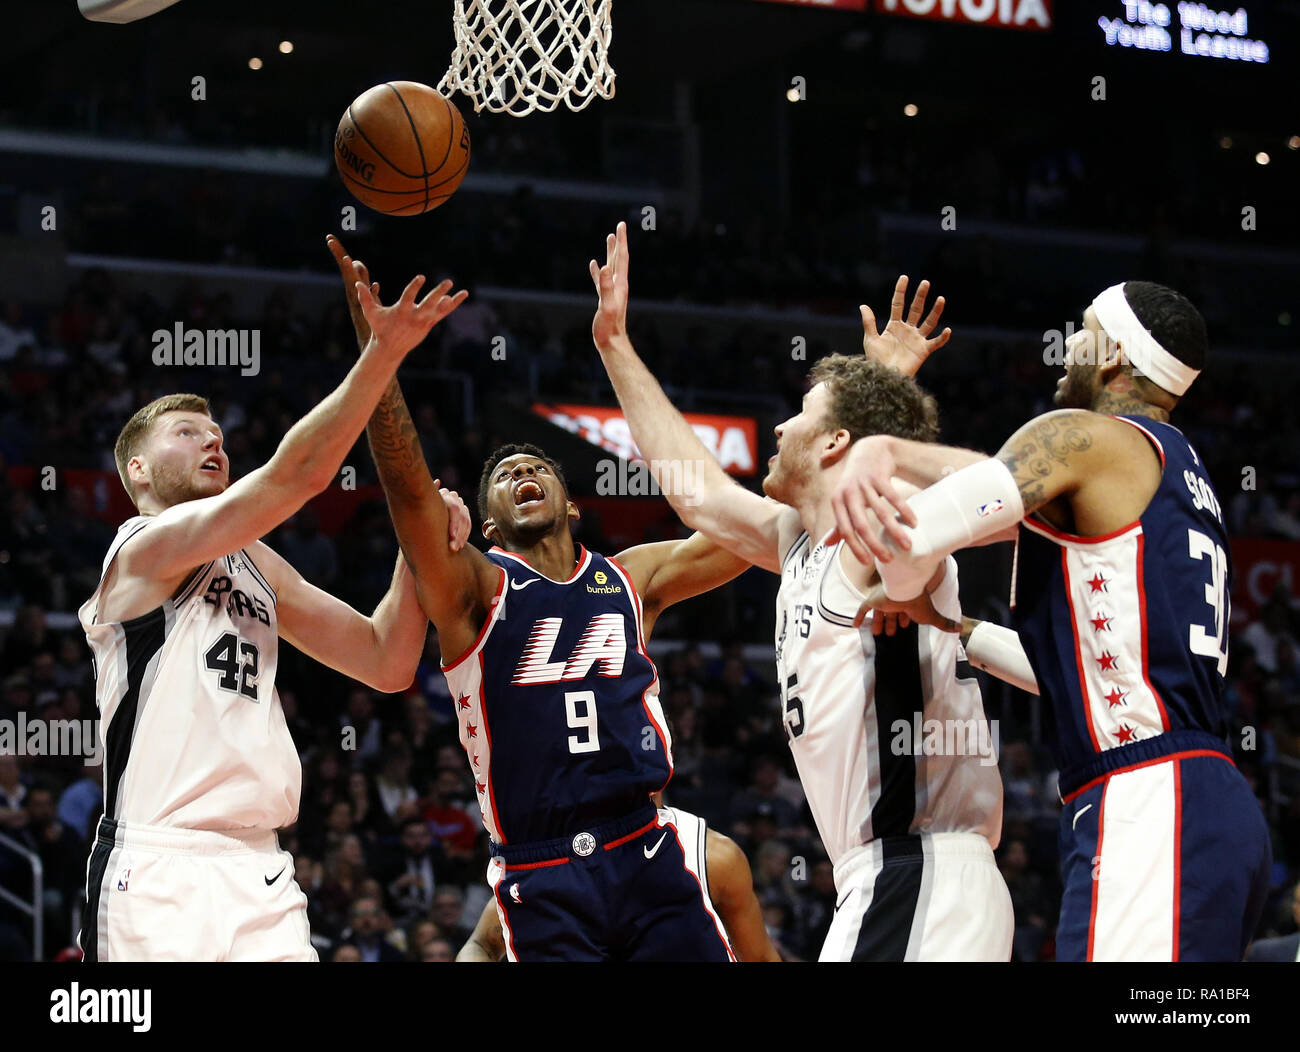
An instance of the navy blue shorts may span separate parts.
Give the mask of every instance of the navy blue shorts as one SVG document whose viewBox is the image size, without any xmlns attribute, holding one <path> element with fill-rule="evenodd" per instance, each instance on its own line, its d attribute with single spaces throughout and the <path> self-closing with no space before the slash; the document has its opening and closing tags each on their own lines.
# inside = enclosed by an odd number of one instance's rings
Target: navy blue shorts
<svg viewBox="0 0 1300 1052">
<path fill-rule="evenodd" d="M 1252 790 L 1217 739 L 1196 731 L 1176 731 L 1101 754 L 1098 761 L 1110 770 L 1085 781 L 1063 774 L 1060 840 L 1064 894 L 1057 936 L 1057 960 L 1200 961 L 1240 961 L 1256 930 L 1265 902 L 1272 859 L 1266 822 Z"/>
<path fill-rule="evenodd" d="M 508 958 L 513 961 L 733 961 L 733 956 L 698 869 L 691 869 L 694 853 L 681 843 L 673 826 L 662 824 L 656 809 L 649 807 L 628 817 L 577 833 L 571 838 L 527 845 L 494 845 L 488 876 L 501 915 Z"/>
</svg>

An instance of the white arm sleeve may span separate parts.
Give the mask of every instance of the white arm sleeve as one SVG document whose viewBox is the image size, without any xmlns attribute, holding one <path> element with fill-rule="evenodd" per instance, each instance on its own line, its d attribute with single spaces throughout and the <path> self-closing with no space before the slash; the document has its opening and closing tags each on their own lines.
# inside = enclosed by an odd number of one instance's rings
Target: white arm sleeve
<svg viewBox="0 0 1300 1052">
<path fill-rule="evenodd" d="M 916 528 L 906 528 L 912 547 L 907 553 L 897 549 L 892 540 L 886 537 L 886 543 L 896 551 L 890 562 L 878 562 L 878 568 L 889 598 L 903 601 L 917 597 L 940 561 L 949 554 L 1016 525 L 1024 518 L 1024 507 L 1015 478 L 1001 461 L 991 458 L 962 469 L 911 497 L 908 501 L 918 520 Z"/>
<path fill-rule="evenodd" d="M 983 670 L 1029 693 L 1039 695 L 1039 688 L 1035 676 L 1016 631 L 986 622 L 980 622 L 971 634 L 965 648 L 968 661 L 975 667 Z"/>
</svg>

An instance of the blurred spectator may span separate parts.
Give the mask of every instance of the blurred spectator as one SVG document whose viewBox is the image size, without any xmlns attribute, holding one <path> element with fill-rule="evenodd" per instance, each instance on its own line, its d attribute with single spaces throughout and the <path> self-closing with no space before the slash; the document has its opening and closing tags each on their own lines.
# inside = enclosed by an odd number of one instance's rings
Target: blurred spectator
<svg viewBox="0 0 1300 1052">
<path fill-rule="evenodd" d="M 0 831 L 20 829 L 27 822 L 24 806 L 28 791 L 27 787 L 21 782 L 18 760 L 14 755 L 0 754 Z"/>
<path fill-rule="evenodd" d="M 999 868 L 1010 892 L 1015 918 L 1015 931 L 1013 939 L 1013 958 L 1022 961 L 1037 961 L 1048 932 L 1052 906 L 1040 876 L 1029 869 L 1029 855 L 1024 842 L 1014 839 L 1000 846 Z"/>
<path fill-rule="evenodd" d="M 398 925 L 407 925 L 420 916 L 428 915 L 434 906 L 439 855 L 428 827 L 422 819 L 412 816 L 401 823 L 400 849 L 383 869 L 380 879 L 385 889 L 391 914 Z"/>
<path fill-rule="evenodd" d="M 63 791 L 58 801 L 58 818 L 85 840 L 89 838 L 103 810 L 103 771 L 101 761 L 83 766 L 80 778 Z"/>
<path fill-rule="evenodd" d="M 450 942 L 444 938 L 435 938 L 425 943 L 420 949 L 417 956 L 419 961 L 434 963 L 449 963 L 454 961 L 455 950 Z"/>
<path fill-rule="evenodd" d="M 1259 619 L 1248 626 L 1241 634 L 1241 640 L 1251 647 L 1260 666 L 1267 674 L 1274 674 L 1278 668 L 1278 645 L 1286 641 L 1293 649 L 1297 643 L 1291 631 L 1292 599 L 1286 585 L 1279 583 L 1260 610 Z"/>
<path fill-rule="evenodd" d="M 365 963 L 395 963 L 403 960 L 403 954 L 386 940 L 381 933 L 387 921 L 377 900 L 363 897 L 353 902 L 350 912 L 350 925 L 341 935 L 343 941 L 354 945 L 360 954 L 360 960 Z"/>
<path fill-rule="evenodd" d="M 444 886 L 436 891 L 431 914 L 432 918 L 439 926 L 445 938 L 458 948 L 467 941 L 473 929 L 473 924 L 468 923 L 465 914 L 467 910 L 466 896 L 458 886 Z M 476 923 L 482 908 L 481 902 L 472 920 Z"/>
</svg>

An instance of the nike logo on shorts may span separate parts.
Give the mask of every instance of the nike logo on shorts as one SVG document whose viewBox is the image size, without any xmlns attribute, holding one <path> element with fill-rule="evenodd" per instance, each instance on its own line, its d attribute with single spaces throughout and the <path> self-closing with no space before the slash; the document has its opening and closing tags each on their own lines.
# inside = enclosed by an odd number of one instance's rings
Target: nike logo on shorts
<svg viewBox="0 0 1300 1052">
<path fill-rule="evenodd" d="M 644 855 L 646 859 L 652 859 L 667 836 L 666 830 L 656 843 L 653 848 L 643 847 Z"/>
<path fill-rule="evenodd" d="M 1075 815 L 1072 822 L 1072 830 L 1076 827 L 1080 817 L 1094 806 L 1090 803 L 1079 810 Z"/>
<path fill-rule="evenodd" d="M 268 878 L 264 878 L 266 885 L 270 886 L 274 884 L 287 868 L 287 864 L 274 877 Z"/>
</svg>

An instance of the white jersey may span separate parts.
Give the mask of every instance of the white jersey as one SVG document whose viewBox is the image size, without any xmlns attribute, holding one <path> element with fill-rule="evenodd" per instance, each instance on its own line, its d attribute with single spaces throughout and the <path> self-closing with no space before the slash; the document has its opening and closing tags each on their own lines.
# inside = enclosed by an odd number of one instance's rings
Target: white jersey
<svg viewBox="0 0 1300 1052">
<path fill-rule="evenodd" d="M 149 612 L 122 623 L 100 622 L 97 617 L 105 577 L 78 614 L 93 655 L 104 752 L 104 816 L 120 823 L 205 830 L 276 829 L 295 822 L 301 789 L 301 766 L 275 688 L 278 647 L 275 593 L 244 549 L 196 568 L 173 597 Z M 104 576 L 122 546 L 151 525 L 152 517 L 136 516 L 122 525 L 104 560 Z"/>
<path fill-rule="evenodd" d="M 976 679 L 958 679 L 958 663 L 966 661 L 957 635 L 916 624 L 892 636 L 873 637 L 869 618 L 856 630 L 851 624 L 864 599 L 841 568 L 841 546 L 812 545 L 806 532 L 801 532 L 783 555 L 778 605 L 776 655 L 786 731 L 807 799 L 824 846 L 838 869 L 848 852 L 879 839 L 923 833 L 976 833 L 996 847 L 1001 828 L 1002 786 Z M 943 582 L 931 599 L 944 615 L 960 620 L 956 563 L 950 557 Z"/>
</svg>

